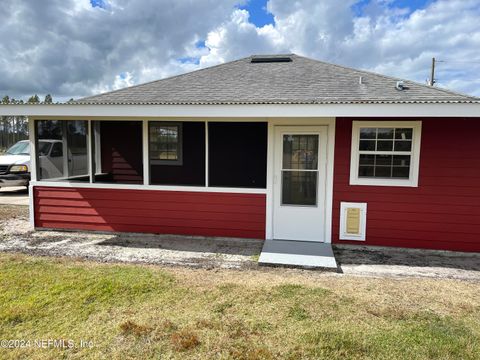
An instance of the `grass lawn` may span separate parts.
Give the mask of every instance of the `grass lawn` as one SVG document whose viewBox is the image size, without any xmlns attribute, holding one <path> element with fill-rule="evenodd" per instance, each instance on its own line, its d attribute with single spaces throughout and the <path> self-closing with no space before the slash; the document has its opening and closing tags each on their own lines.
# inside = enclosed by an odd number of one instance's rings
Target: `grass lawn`
<svg viewBox="0 0 480 360">
<path fill-rule="evenodd" d="M 0 339 L 49 340 L 73 340 L 78 346 L 80 340 L 93 341 L 93 347 L 65 349 L 51 348 L 28 348 L 0 349 L 0 359 L 114 358 L 242 359 L 480 359 L 480 284 L 447 280 L 404 279 L 400 280 L 351 277 L 287 269 L 237 270 L 211 270 L 132 265 L 103 264 L 65 259 L 43 258 L 12 254 L 0 254 Z"/>
</svg>

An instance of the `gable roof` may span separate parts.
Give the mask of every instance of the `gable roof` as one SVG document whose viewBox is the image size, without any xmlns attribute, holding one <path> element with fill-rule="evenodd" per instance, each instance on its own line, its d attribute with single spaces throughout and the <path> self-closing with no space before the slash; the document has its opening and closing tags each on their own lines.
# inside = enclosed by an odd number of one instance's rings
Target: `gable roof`
<svg viewBox="0 0 480 360">
<path fill-rule="evenodd" d="M 145 104 L 158 105 L 209 104 L 305 104 L 366 103 L 473 103 L 480 102 L 479 98 L 417 83 L 412 81 L 404 80 L 404 90 L 398 90 L 396 86 L 399 79 L 361 70 L 354 69 L 307 58 L 293 54 L 279 55 L 252 56 L 234 61 L 155 81 L 77 100 L 74 104 Z"/>
</svg>

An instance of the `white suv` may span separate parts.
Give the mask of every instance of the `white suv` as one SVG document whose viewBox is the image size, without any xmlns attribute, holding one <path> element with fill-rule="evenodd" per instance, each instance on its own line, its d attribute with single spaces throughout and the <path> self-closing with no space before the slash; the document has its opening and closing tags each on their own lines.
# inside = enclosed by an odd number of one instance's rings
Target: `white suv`
<svg viewBox="0 0 480 360">
<path fill-rule="evenodd" d="M 23 140 L 18 142 L 7 150 L 5 154 L 0 157 L 0 187 L 28 186 L 30 179 L 30 144 L 28 140 Z M 38 152 L 41 164 L 45 167 L 52 168 L 51 173 L 59 172 L 56 168 L 61 166 L 63 151 L 62 141 L 58 140 L 39 140 L 38 147 Z"/>
</svg>

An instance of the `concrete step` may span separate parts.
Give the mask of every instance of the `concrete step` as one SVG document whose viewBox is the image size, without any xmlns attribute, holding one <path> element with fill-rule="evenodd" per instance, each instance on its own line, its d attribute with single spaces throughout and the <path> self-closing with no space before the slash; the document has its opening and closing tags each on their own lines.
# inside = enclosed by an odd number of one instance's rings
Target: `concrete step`
<svg viewBox="0 0 480 360">
<path fill-rule="evenodd" d="M 266 265 L 284 265 L 314 268 L 318 268 L 337 269 L 337 265 L 331 244 L 327 243 L 307 241 L 285 240 L 266 240 L 259 258 L 259 263 Z"/>
</svg>

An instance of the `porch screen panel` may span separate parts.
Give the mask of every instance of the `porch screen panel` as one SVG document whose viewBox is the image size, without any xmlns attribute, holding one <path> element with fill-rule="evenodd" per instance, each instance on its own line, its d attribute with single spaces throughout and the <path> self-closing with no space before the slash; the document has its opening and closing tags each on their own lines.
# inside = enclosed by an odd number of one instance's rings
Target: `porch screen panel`
<svg viewBox="0 0 480 360">
<path fill-rule="evenodd" d="M 143 184 L 143 125 L 142 121 L 92 121 L 92 127 L 94 135 L 93 148 L 95 167 L 94 182 L 101 183 L 136 184 Z"/>
<path fill-rule="evenodd" d="M 267 148 L 267 123 L 263 122 L 209 122 L 208 126 L 209 132 L 209 186 L 217 187 L 266 188 Z"/>
<path fill-rule="evenodd" d="M 89 181 L 89 163 L 87 146 L 88 136 L 88 122 L 83 120 L 39 120 L 35 121 L 36 131 L 37 167 L 37 178 L 41 180 L 62 181 Z"/>
<path fill-rule="evenodd" d="M 205 153 L 206 149 L 205 140 L 205 122 L 192 122 L 188 121 L 184 122 L 165 121 L 157 122 L 152 120 L 149 124 L 149 148 L 150 184 L 155 185 L 173 185 L 196 186 L 205 186 Z"/>
</svg>

